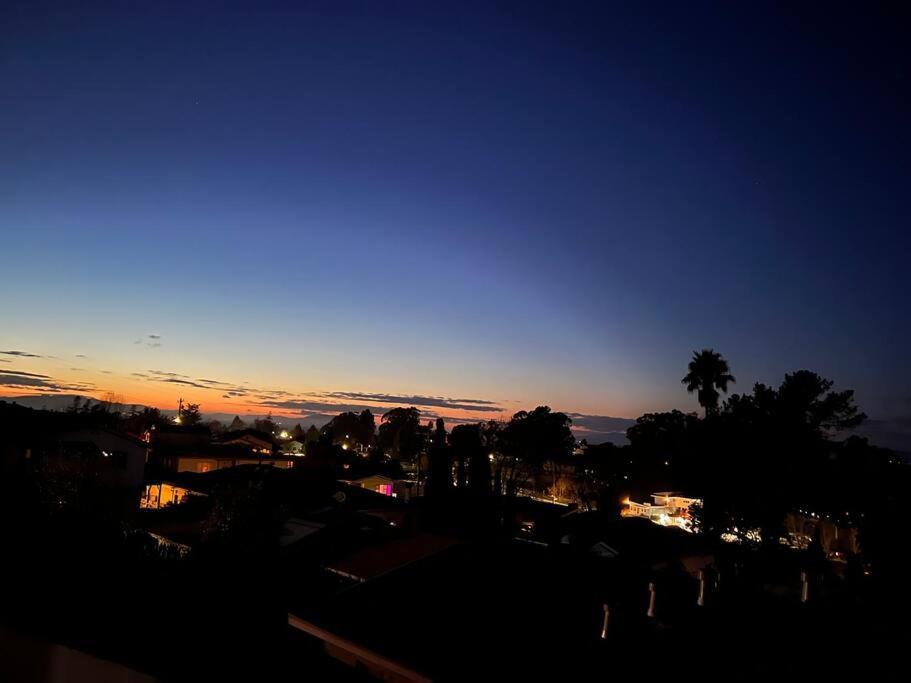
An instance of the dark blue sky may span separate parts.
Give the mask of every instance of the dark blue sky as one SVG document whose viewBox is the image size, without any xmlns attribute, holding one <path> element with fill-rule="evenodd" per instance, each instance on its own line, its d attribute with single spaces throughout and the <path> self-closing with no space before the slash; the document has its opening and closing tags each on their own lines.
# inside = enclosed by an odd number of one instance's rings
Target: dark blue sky
<svg viewBox="0 0 911 683">
<path fill-rule="evenodd" d="M 467 395 L 523 406 L 542 402 L 587 414 L 634 416 L 646 410 L 696 406 L 678 383 L 692 349 L 711 345 L 728 357 L 743 392 L 756 380 L 777 384 L 784 372 L 807 366 L 854 389 L 869 414 L 892 418 L 911 414 L 909 342 L 909 58 L 904 18 L 809 7 L 800 12 L 691 2 L 641 8 L 563 3 L 142 3 L 13 3 L 0 10 L 0 224 L 6 247 L 0 254 L 2 341 L 61 355 L 76 347 L 126 368 L 149 365 L 129 347 L 133 337 L 155 331 L 171 341 L 153 362 L 297 388 Z"/>
</svg>

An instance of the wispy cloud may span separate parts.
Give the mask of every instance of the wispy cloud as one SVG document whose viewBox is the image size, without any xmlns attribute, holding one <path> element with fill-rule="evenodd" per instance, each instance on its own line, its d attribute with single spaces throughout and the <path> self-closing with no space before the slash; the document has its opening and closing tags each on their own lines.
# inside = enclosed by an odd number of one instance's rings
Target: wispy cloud
<svg viewBox="0 0 911 683">
<path fill-rule="evenodd" d="M 395 406 L 414 406 L 420 408 L 423 417 L 437 417 L 437 409 L 445 411 L 461 411 L 483 414 L 478 416 L 479 420 L 503 411 L 502 406 L 496 401 L 474 398 L 454 398 L 413 394 L 392 394 L 350 391 L 292 392 L 281 389 L 261 388 L 253 386 L 245 381 L 239 383 L 219 379 L 198 377 L 177 372 L 158 369 L 150 369 L 144 372 L 133 372 L 130 376 L 146 381 L 177 385 L 200 390 L 217 391 L 221 399 L 243 399 L 266 410 L 290 412 L 304 416 L 322 414 L 332 415 L 350 411 L 358 412 L 368 408 L 376 414 L 382 414 Z M 472 421 L 446 417 L 451 421 Z"/>
<path fill-rule="evenodd" d="M 64 391 L 87 391 L 95 389 L 95 385 L 88 383 L 66 383 L 60 382 L 48 375 L 18 371 L 5 371 L 0 371 L 0 386 L 10 388 L 27 390 L 40 389 L 53 392 Z"/>
<path fill-rule="evenodd" d="M 135 345 L 145 344 L 148 348 L 157 348 L 162 346 L 162 336 L 157 334 L 148 334 L 143 337 L 135 339 L 133 343 Z"/>
<path fill-rule="evenodd" d="M 202 389 L 212 389 L 212 387 L 189 380 L 173 377 L 166 378 L 161 378 L 156 381 L 168 383 L 184 385 Z"/>
<path fill-rule="evenodd" d="M 333 417 L 341 412 L 359 412 L 368 409 L 378 417 L 391 410 L 394 406 L 389 404 L 332 402 L 300 398 L 296 399 L 272 400 L 261 401 L 259 405 L 265 410 L 270 410 L 285 414 L 289 413 L 306 420 L 318 420 L 325 416 Z M 455 424 L 470 423 L 487 420 L 491 416 L 479 415 L 475 418 L 458 418 L 442 415 L 435 410 L 419 409 L 421 418 L 429 420 L 443 417 L 446 422 Z"/>
<path fill-rule="evenodd" d="M 147 373 L 132 373 L 130 375 L 151 381 L 182 385 L 205 390 L 219 391 L 223 392 L 222 397 L 239 397 L 258 392 L 254 389 L 234 383 L 205 378 L 194 378 L 188 375 L 168 371 L 154 370 L 148 370 Z M 269 398 L 272 394 L 264 391 L 259 398 Z"/>
<path fill-rule="evenodd" d="M 448 409 L 482 412 L 501 412 L 501 408 L 498 403 L 488 400 L 416 395 L 396 395 L 360 392 L 346 392 L 336 391 L 317 394 L 324 397 L 352 401 L 365 401 L 390 404 L 436 407 Z"/>
<path fill-rule="evenodd" d="M 17 376 L 37 378 L 46 379 L 51 379 L 49 375 L 42 374 L 16 370 L 5 370 L 0 372 L 5 375 L 13 375 Z"/>
<path fill-rule="evenodd" d="M 148 370 L 147 372 L 151 375 L 162 377 L 168 377 L 189 378 L 189 376 L 177 373 L 163 371 L 157 370 Z"/>
<path fill-rule="evenodd" d="M 19 350 L 7 350 L 3 351 L 0 351 L 0 354 L 25 358 L 46 358 L 46 356 L 41 355 Z"/>
<path fill-rule="evenodd" d="M 260 405 L 266 408 L 303 413 L 324 412 L 336 414 L 341 412 L 360 411 L 367 409 L 383 411 L 386 408 L 373 405 L 338 403 L 308 400 L 268 400 L 260 402 Z"/>
</svg>

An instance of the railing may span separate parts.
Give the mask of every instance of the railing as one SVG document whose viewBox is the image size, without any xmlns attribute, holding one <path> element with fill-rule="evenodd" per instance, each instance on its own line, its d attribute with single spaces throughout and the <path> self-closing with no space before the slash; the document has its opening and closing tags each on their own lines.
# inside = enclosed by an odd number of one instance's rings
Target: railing
<svg viewBox="0 0 911 683">
<path fill-rule="evenodd" d="M 375 677 L 390 683 L 433 683 L 430 679 L 376 652 L 344 638 L 301 618 L 288 613 L 288 625 L 324 642 L 327 654 L 340 661 L 356 668 L 362 668 Z"/>
</svg>

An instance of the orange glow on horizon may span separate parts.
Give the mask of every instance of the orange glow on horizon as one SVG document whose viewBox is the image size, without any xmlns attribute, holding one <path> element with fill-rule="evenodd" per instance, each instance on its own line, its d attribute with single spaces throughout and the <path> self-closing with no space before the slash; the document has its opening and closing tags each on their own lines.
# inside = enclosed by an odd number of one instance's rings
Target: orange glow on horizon
<svg viewBox="0 0 911 683">
<path fill-rule="evenodd" d="M 414 406 L 423 412 L 422 421 L 440 416 L 451 425 L 461 422 L 483 422 L 489 420 L 508 420 L 517 410 L 532 409 L 538 405 L 552 405 L 554 409 L 568 411 L 576 406 L 566 406 L 566 400 L 557 405 L 546 399 L 521 401 L 505 399 L 492 402 L 490 410 L 471 410 L 449 405 L 431 405 L 442 392 L 410 389 L 395 381 L 391 394 L 405 400 L 381 401 L 369 396 L 390 396 L 375 386 L 368 391 L 358 391 L 361 387 L 338 387 L 334 390 L 310 386 L 300 386 L 293 373 L 287 376 L 268 374 L 258 379 L 251 376 L 238 380 L 214 367 L 189 368 L 184 364 L 165 364 L 162 360 L 138 363 L 122 358 L 111 359 L 104 369 L 99 368 L 97 358 L 81 355 L 69 360 L 63 354 L 20 357 L 1 366 L 0 370 L 20 374 L 24 381 L 18 384 L 13 381 L 0 386 L 0 394 L 9 397 L 22 396 L 76 394 L 99 400 L 113 400 L 129 409 L 132 405 L 152 407 L 168 411 L 176 410 L 179 399 L 200 405 L 201 414 L 272 415 L 279 418 L 304 422 L 321 422 L 322 418 L 310 418 L 310 415 L 334 415 L 344 411 L 370 409 L 378 422 L 384 413 L 394 408 Z M 280 407 L 283 401 L 313 404 L 313 410 Z M 584 438 L 591 430 L 582 423 L 573 427 L 578 438 Z M 430 404 L 406 400 L 410 396 L 431 399 Z M 464 396 L 470 390 L 456 389 L 450 396 Z M 583 413 L 604 412 L 590 407 L 577 411 Z M 476 399 L 478 407 L 485 407 L 484 398 Z M 444 399 L 456 404 L 472 400 Z M 147 369 L 158 366 L 169 371 Z"/>
</svg>

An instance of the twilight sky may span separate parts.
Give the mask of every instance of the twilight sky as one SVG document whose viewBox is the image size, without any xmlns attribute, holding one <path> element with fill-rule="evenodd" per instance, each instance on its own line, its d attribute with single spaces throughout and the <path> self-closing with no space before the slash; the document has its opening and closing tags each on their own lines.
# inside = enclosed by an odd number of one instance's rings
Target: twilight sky
<svg viewBox="0 0 911 683">
<path fill-rule="evenodd" d="M 899 17 L 679 3 L 647 10 L 599 3 L 342 3 L 43 3 L 2 3 L 0 21 L 0 396 L 40 392 L 121 393 L 127 401 L 172 407 L 179 396 L 202 404 L 203 411 L 322 414 L 344 405 L 418 404 L 431 413 L 479 420 L 543 403 L 576 414 L 579 426 L 610 427 L 604 416 L 634 417 L 645 411 L 697 407 L 679 382 L 692 349 L 713 346 L 729 359 L 740 392 L 804 366 L 857 390 L 860 405 L 875 419 L 908 421 L 911 409 L 909 230 L 909 49 Z"/>
</svg>

